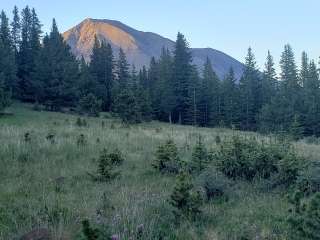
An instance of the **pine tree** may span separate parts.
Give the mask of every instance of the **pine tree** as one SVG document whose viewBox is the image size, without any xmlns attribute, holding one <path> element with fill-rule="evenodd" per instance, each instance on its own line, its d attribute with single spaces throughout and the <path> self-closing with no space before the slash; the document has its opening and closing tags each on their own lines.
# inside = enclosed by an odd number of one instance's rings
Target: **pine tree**
<svg viewBox="0 0 320 240">
<path fill-rule="evenodd" d="M 173 112 L 175 108 L 176 104 L 176 97 L 174 93 L 174 80 L 172 76 L 173 64 L 173 60 L 171 55 L 168 49 L 162 48 L 162 52 L 159 61 L 159 78 L 155 85 L 155 89 L 157 89 L 153 97 L 154 106 L 158 106 L 158 109 L 154 109 L 155 113 L 157 119 L 165 121 L 172 123 L 173 119 Z"/>
<path fill-rule="evenodd" d="M 36 97 L 37 87 L 31 75 L 35 72 L 36 64 L 37 59 L 39 55 L 41 47 L 40 40 L 41 29 L 41 25 L 34 9 L 30 10 L 31 9 L 27 6 L 22 10 L 21 33 L 21 39 L 19 48 L 18 61 L 18 74 L 19 80 L 18 84 L 19 90 L 19 98 L 24 101 L 37 101 Z"/>
<path fill-rule="evenodd" d="M 230 68 L 229 73 L 226 75 L 221 84 L 220 93 L 221 94 L 219 111 L 220 115 L 219 119 L 220 119 L 220 125 L 224 125 L 228 127 L 236 126 L 239 125 L 240 116 L 239 105 L 240 100 L 239 99 L 240 95 L 238 86 L 235 79 L 234 72 L 232 68 Z"/>
<path fill-rule="evenodd" d="M 114 60 L 113 55 L 112 48 L 110 44 L 106 44 L 103 40 L 101 43 L 95 35 L 94 45 L 92 51 L 91 59 L 90 64 L 90 73 L 94 80 L 96 84 L 96 89 L 94 90 L 94 94 L 103 101 L 102 107 L 104 111 L 110 111 L 112 102 L 112 92 L 114 77 L 113 73 L 114 71 Z"/>
<path fill-rule="evenodd" d="M 254 55 L 251 48 L 249 48 L 246 59 L 244 73 L 240 81 L 241 107 L 240 105 L 241 111 L 241 128 L 245 130 L 255 130 L 257 126 L 256 125 L 256 117 L 261 107 L 261 82 L 259 74 L 257 69 Z"/>
<path fill-rule="evenodd" d="M 3 73 L 0 73 L 0 112 L 1 112 L 10 105 L 11 101 L 10 100 L 10 93 L 6 90 L 4 82 L 4 77 Z M 1 48 L 1 44 L 0 42 L 0 46 Z"/>
<path fill-rule="evenodd" d="M 35 85 L 37 95 L 36 96 L 37 101 L 38 101 L 46 106 L 48 110 L 54 111 L 59 110 L 63 107 L 74 106 L 77 100 L 77 93 L 76 91 L 79 66 L 75 58 L 71 53 L 69 46 L 64 41 L 62 36 L 59 31 L 54 18 L 53 20 L 50 35 L 45 36 L 43 42 L 43 48 L 42 48 L 37 61 L 35 71 L 32 77 L 36 83 Z"/>
<path fill-rule="evenodd" d="M 182 124 L 186 124 L 186 123 L 190 122 L 190 114 L 187 112 L 192 108 L 191 103 L 192 105 L 192 91 L 190 91 L 191 80 L 193 72 L 192 61 L 192 57 L 189 48 L 188 44 L 184 36 L 180 33 L 178 33 L 174 51 L 173 71 L 173 75 L 172 75 L 174 83 L 174 93 L 176 97 L 176 104 L 174 112 L 174 116 L 175 120 Z"/>
<path fill-rule="evenodd" d="M 211 62 L 208 57 L 204 66 L 203 75 L 200 83 L 199 96 L 200 94 L 199 105 L 199 113 L 200 117 L 199 122 L 200 126 L 216 126 L 219 122 L 219 109 L 220 99 L 219 86 L 220 82 L 215 72 L 213 71 Z"/>
<path fill-rule="evenodd" d="M 319 121 L 320 117 L 320 91 L 319 89 L 320 85 L 320 81 L 319 77 L 318 70 L 314 61 L 311 61 L 308 68 L 308 76 L 305 78 L 303 86 L 303 97 L 304 101 L 303 112 L 304 119 L 303 123 L 304 127 L 304 135 L 311 135 L 320 136 L 320 125 Z"/>
<path fill-rule="evenodd" d="M 117 63 L 117 75 L 118 85 L 120 89 L 127 88 L 130 76 L 129 71 L 129 65 L 127 61 L 126 56 L 122 48 L 120 48 L 119 53 L 119 55 Z"/>
<path fill-rule="evenodd" d="M 14 6 L 13 12 L 13 20 L 11 24 L 11 32 L 12 40 L 15 51 L 15 54 L 17 58 L 19 47 L 21 39 L 21 27 L 19 11 L 17 7 L 18 6 Z"/>
<path fill-rule="evenodd" d="M 2 76 L 3 83 L 5 88 L 5 91 L 9 91 L 11 93 L 16 93 L 17 86 L 16 79 L 16 69 L 15 58 L 14 47 L 12 41 L 9 25 L 8 19 L 4 11 L 2 11 L 0 15 L 0 69 L 0 73 Z"/>
<path fill-rule="evenodd" d="M 263 71 L 263 75 L 261 84 L 262 84 L 261 88 L 262 88 L 261 92 L 262 96 L 262 105 L 268 104 L 275 95 L 277 91 L 277 80 L 276 71 L 275 71 L 273 58 L 270 53 L 270 51 L 268 51 L 267 60 L 265 64 L 265 70 Z"/>
</svg>

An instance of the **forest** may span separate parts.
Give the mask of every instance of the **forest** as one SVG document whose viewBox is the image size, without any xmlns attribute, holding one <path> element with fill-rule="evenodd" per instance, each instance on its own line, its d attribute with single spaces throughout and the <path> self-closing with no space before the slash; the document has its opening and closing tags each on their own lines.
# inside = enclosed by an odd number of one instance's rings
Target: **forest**
<svg viewBox="0 0 320 240">
<path fill-rule="evenodd" d="M 188 43 L 183 34 L 178 33 L 174 51 L 163 48 L 160 59 L 152 58 L 149 66 L 137 70 L 134 65 L 130 67 L 121 48 L 118 56 L 114 56 L 110 44 L 95 39 L 90 62 L 75 58 L 60 34 L 55 20 L 53 20 L 50 34 L 43 35 L 40 22 L 35 11 L 27 6 L 20 13 L 15 6 L 13 13 L 13 19 L 10 24 L 5 12 L 1 13 L 0 49 L 1 53 L 0 71 L 1 87 L 1 110 L 10 105 L 11 100 L 35 103 L 36 107 L 52 111 L 60 111 L 68 109 L 82 114 L 97 115 L 102 111 L 111 112 L 120 117 L 124 122 L 133 123 L 154 120 L 205 127 L 213 127 L 222 126 L 241 130 L 258 131 L 265 133 L 275 132 L 289 134 L 297 138 L 304 136 L 320 136 L 320 103 L 319 76 L 316 62 L 309 59 L 307 53 L 302 53 L 301 68 L 297 67 L 293 50 L 289 44 L 284 47 L 280 63 L 281 74 L 277 76 L 273 59 L 269 51 L 266 60 L 265 67 L 262 71 L 258 69 L 253 51 L 250 47 L 244 62 L 243 76 L 239 79 L 235 79 L 232 68 L 223 79 L 219 79 L 212 68 L 209 58 L 201 70 L 193 65 Z"/>
<path fill-rule="evenodd" d="M 227 75 L 220 80 L 208 59 L 202 68 L 194 66 L 188 42 L 182 33 L 178 33 L 173 52 L 163 47 L 160 59 L 152 58 L 149 65 L 139 69 L 129 64 L 123 49 L 116 57 L 110 43 L 95 38 L 90 61 L 75 58 L 53 19 L 50 33 L 44 34 L 36 10 L 27 6 L 20 11 L 14 7 L 11 21 L 3 10 L 0 16 L 0 240 L 194 240 L 253 240 L 320 240 L 320 139 L 320 101 L 319 70 L 316 63 L 303 51 L 301 65 L 297 66 L 293 50 L 288 43 L 281 56 L 279 75 L 272 56 L 268 51 L 264 70 L 258 68 L 253 51 L 249 46 L 245 59 L 242 78 L 237 79 L 231 67 Z"/>
</svg>

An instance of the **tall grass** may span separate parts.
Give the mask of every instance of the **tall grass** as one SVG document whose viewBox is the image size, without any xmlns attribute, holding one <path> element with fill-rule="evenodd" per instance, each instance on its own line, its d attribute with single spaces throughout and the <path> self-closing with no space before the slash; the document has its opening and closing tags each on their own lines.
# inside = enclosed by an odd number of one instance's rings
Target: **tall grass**
<svg viewBox="0 0 320 240">
<path fill-rule="evenodd" d="M 215 141 L 217 136 L 223 139 L 235 134 L 258 137 L 265 140 L 270 138 L 258 136 L 254 133 L 245 133 L 224 129 L 211 129 L 172 125 L 155 122 L 133 126 L 123 126 L 117 119 L 101 117 L 97 118 L 85 118 L 88 127 L 79 127 L 75 124 L 77 116 L 59 113 L 41 112 L 32 111 L 30 106 L 16 104 L 10 109 L 15 115 L 0 118 L 0 239 L 16 239 L 23 234 L 39 226 L 48 228 L 52 232 L 54 239 L 75 239 L 81 229 L 81 221 L 88 218 L 92 224 L 102 225 L 109 229 L 110 233 L 119 235 L 121 239 L 135 239 L 138 226 L 143 225 L 143 239 L 158 239 L 162 236 L 166 239 L 240 239 L 244 237 L 258 236 L 262 239 L 284 239 L 286 235 L 286 227 L 284 220 L 287 210 L 286 197 L 280 192 L 265 193 L 260 188 L 241 182 L 235 184 L 230 200 L 226 202 L 211 201 L 205 205 L 203 217 L 194 223 L 185 222 L 176 227 L 167 200 L 173 188 L 174 177 L 157 173 L 151 166 L 154 159 L 154 154 L 158 146 L 170 137 L 174 140 L 183 159 L 191 159 L 191 150 L 196 143 L 200 133 L 206 146 L 213 151 L 217 147 Z M 102 148 L 111 149 L 118 148 L 124 155 L 125 160 L 120 170 L 122 176 L 108 183 L 93 182 L 87 174 L 97 171 L 97 159 Z M 303 141 L 295 144 L 300 153 L 313 159 L 320 157 L 318 144 L 309 144 Z M 84 135 L 86 143 L 80 147 L 76 142 L 80 134 Z M 48 134 L 54 135 L 54 142 L 47 140 Z M 24 137 L 28 132 L 31 140 L 26 142 Z"/>
</svg>

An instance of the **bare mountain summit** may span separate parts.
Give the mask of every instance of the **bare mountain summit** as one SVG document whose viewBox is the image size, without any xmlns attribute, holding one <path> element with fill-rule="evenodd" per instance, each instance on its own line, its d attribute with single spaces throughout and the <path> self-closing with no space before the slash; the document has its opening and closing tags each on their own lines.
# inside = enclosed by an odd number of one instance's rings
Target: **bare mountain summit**
<svg viewBox="0 0 320 240">
<path fill-rule="evenodd" d="M 90 58 L 95 34 L 99 39 L 110 43 L 116 56 L 120 47 L 124 50 L 130 64 L 134 64 L 138 70 L 144 65 L 148 66 L 152 56 L 159 58 L 163 46 L 171 50 L 174 48 L 174 42 L 155 33 L 138 31 L 118 21 L 91 19 L 88 18 L 76 26 L 67 31 L 63 35 L 65 40 L 70 46 L 73 53 L 78 57 L 82 56 L 88 61 Z M 224 76 L 229 70 L 231 66 L 234 69 L 235 75 L 238 80 L 241 76 L 243 71 L 243 64 L 220 51 L 209 48 L 196 48 L 191 49 L 193 57 L 193 63 L 197 65 L 201 69 L 207 57 L 211 60 L 214 69 L 220 78 Z"/>
</svg>

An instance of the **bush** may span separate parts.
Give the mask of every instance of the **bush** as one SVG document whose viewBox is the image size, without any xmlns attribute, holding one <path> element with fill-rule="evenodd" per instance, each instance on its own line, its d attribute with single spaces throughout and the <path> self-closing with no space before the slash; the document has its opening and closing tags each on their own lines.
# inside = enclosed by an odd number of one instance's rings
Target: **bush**
<svg viewBox="0 0 320 240">
<path fill-rule="evenodd" d="M 202 171 L 207 166 L 208 160 L 208 152 L 204 144 L 203 144 L 201 136 L 200 135 L 197 143 L 194 148 L 192 153 L 192 157 L 191 170 L 196 172 L 198 173 Z"/>
<path fill-rule="evenodd" d="M 178 173 L 182 166 L 181 161 L 178 155 L 178 150 L 173 140 L 169 139 L 163 144 L 159 146 L 156 152 L 156 159 L 154 163 L 153 162 L 153 167 L 157 169 L 161 172 Z"/>
<path fill-rule="evenodd" d="M 101 109 L 102 102 L 95 97 L 92 93 L 87 94 L 89 95 L 82 96 L 79 102 L 79 106 L 80 110 L 81 113 L 85 113 L 89 115 L 90 116 L 99 116 L 99 111 L 100 113 Z"/>
<path fill-rule="evenodd" d="M 193 218 L 197 216 L 200 212 L 200 208 L 202 204 L 202 200 L 201 193 L 198 191 L 194 191 L 193 186 L 191 179 L 191 176 L 183 172 L 178 175 L 175 186 L 173 192 L 170 197 L 170 203 L 174 208 L 173 212 L 177 218 L 179 218 L 183 216 L 189 218 Z"/>
<path fill-rule="evenodd" d="M 299 172 L 303 167 L 302 165 L 303 159 L 296 154 L 292 146 L 286 143 L 278 143 L 280 142 L 270 143 L 260 142 L 254 138 L 246 139 L 235 135 L 231 140 L 222 142 L 218 151 L 213 156 L 217 169 L 224 173 L 227 176 L 233 179 L 241 178 L 250 181 L 257 177 L 267 179 L 272 177 L 276 185 L 283 184 L 287 186 L 295 182 L 299 174 Z"/>
<path fill-rule="evenodd" d="M 300 192 L 296 192 L 292 201 L 293 207 L 291 210 L 291 213 L 288 219 L 288 222 L 290 227 L 291 239 L 299 239 L 311 240 L 320 239 L 320 193 L 317 193 L 306 199 L 302 197 L 304 195 Z"/>
<path fill-rule="evenodd" d="M 202 174 L 197 177 L 196 181 L 196 185 L 204 189 L 206 196 L 207 200 L 208 200 L 225 195 L 227 190 L 231 184 L 231 182 L 225 175 L 218 171 L 214 168 L 207 168 Z"/>
<path fill-rule="evenodd" d="M 120 151 L 119 150 L 115 150 L 115 151 L 110 153 L 105 149 L 103 149 L 100 154 L 99 158 L 98 169 L 98 176 L 94 179 L 101 181 L 109 181 L 113 179 L 119 175 L 119 172 L 115 171 L 115 167 L 121 164 L 124 160 Z"/>
<path fill-rule="evenodd" d="M 316 192 L 320 192 L 320 163 L 318 162 L 313 162 L 303 170 L 299 172 L 299 175 L 297 181 L 297 186 L 298 190 L 302 192 L 307 196 Z"/>
</svg>

